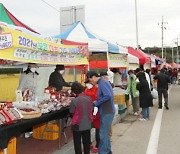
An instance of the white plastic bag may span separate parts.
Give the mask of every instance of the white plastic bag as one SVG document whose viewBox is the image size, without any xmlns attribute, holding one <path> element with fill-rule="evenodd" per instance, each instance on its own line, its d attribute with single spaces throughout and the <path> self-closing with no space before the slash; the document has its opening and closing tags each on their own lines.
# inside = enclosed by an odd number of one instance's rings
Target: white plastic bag
<svg viewBox="0 0 180 154">
<path fill-rule="evenodd" d="M 153 99 L 157 99 L 158 98 L 158 94 L 157 90 L 153 89 L 151 92 L 151 94 L 153 98 Z"/>
<path fill-rule="evenodd" d="M 94 107 L 93 116 L 95 116 L 97 114 L 98 110 L 98 108 L 96 107 Z"/>
</svg>

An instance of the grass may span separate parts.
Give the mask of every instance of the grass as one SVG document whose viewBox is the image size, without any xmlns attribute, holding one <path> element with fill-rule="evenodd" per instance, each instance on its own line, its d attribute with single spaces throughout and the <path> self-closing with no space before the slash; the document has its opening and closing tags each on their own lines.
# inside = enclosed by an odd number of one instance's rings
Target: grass
<svg viewBox="0 0 180 154">
<path fill-rule="evenodd" d="M 11 74 L 9 75 L 0 75 L 0 101 L 15 101 L 16 97 L 15 92 L 17 89 L 19 81 L 19 74 Z"/>
</svg>

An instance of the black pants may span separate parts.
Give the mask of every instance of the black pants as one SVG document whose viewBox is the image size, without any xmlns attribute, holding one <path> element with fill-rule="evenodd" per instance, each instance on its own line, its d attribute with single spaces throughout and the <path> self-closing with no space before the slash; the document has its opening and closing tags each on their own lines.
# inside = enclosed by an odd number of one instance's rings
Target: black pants
<svg viewBox="0 0 180 154">
<path fill-rule="evenodd" d="M 82 140 L 84 150 L 84 154 L 90 154 L 90 130 L 86 130 L 84 131 L 73 131 L 73 136 L 74 144 L 75 154 L 82 154 L 81 142 L 81 138 Z"/>
<path fill-rule="evenodd" d="M 100 141 L 99 129 L 96 128 L 95 132 L 96 144 L 96 148 L 98 148 Z"/>
<path fill-rule="evenodd" d="M 158 89 L 158 97 L 159 103 L 159 107 L 162 107 L 162 95 L 163 95 L 165 103 L 164 105 L 166 106 L 164 107 L 168 107 L 168 90 L 166 89 Z"/>
</svg>

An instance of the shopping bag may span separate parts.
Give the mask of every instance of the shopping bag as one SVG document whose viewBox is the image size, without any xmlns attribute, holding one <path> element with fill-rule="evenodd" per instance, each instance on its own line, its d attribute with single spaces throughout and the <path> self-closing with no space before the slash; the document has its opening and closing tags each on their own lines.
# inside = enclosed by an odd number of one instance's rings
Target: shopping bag
<svg viewBox="0 0 180 154">
<path fill-rule="evenodd" d="M 156 89 L 153 89 L 151 92 L 152 97 L 153 99 L 157 99 L 158 97 L 158 93 Z"/>
</svg>

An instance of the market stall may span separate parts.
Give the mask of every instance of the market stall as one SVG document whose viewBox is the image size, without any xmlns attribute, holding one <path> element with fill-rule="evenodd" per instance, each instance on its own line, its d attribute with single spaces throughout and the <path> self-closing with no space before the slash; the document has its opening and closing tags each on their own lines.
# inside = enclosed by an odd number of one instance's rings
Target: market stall
<svg viewBox="0 0 180 154">
<path fill-rule="evenodd" d="M 139 63 L 140 67 L 144 68 L 144 70 L 148 68 L 149 70 L 151 68 L 150 63 L 151 65 L 150 61 L 150 57 L 145 54 L 144 52 L 139 49 L 137 50 L 131 47 L 128 47 L 128 53 L 129 53 L 135 56 L 139 59 Z"/>
<path fill-rule="evenodd" d="M 139 59 L 135 56 L 131 55 L 133 54 L 128 53 L 128 70 L 134 70 L 139 67 Z"/>
<path fill-rule="evenodd" d="M 3 66 L 10 64 L 9 61 L 12 61 L 11 65 L 18 65 L 19 62 L 23 64 L 28 63 L 39 64 L 37 65 L 47 66 L 59 64 L 72 65 L 87 65 L 88 63 L 87 59 L 88 55 L 88 46 L 80 44 L 76 45 L 65 45 L 57 43 L 42 39 L 42 37 L 37 37 L 29 33 L 25 33 L 22 28 L 14 27 L 8 25 L 4 23 L 0 23 L 0 56 L 2 61 Z M 44 88 L 44 99 L 39 100 L 37 99 L 33 99 L 33 92 L 29 89 L 25 89 L 24 91 L 16 90 L 16 100 L 12 102 L 7 103 L 6 100 L 1 100 L 0 107 L 0 149 L 4 149 L 4 153 L 7 154 L 7 145 L 9 140 L 12 136 L 16 136 L 22 131 L 26 129 L 35 125 L 50 121 L 51 120 L 60 119 L 66 116 L 68 112 L 70 103 L 74 96 L 67 90 L 55 91 L 55 89 L 51 87 L 46 87 L 48 88 Z"/>
</svg>

